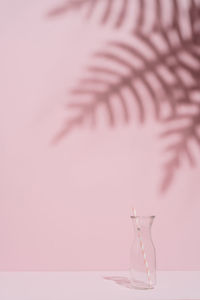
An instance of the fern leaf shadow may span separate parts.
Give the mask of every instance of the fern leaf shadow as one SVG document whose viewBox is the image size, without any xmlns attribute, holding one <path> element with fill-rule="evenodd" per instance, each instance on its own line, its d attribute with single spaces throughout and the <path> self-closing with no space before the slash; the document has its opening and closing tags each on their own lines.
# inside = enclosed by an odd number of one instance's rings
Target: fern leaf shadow
<svg viewBox="0 0 200 300">
<path fill-rule="evenodd" d="M 129 17 L 128 12 L 131 8 L 131 3 L 136 2 L 138 9 L 134 17 L 134 23 L 131 28 L 129 41 L 122 38 L 109 41 L 102 50 L 96 51 L 93 55 L 93 62 L 87 65 L 87 73 L 75 86 L 70 92 L 70 102 L 68 102 L 68 111 L 71 117 L 65 121 L 63 126 L 53 139 L 52 144 L 56 144 L 75 129 L 86 126 L 96 127 L 100 112 L 104 112 L 106 122 L 110 128 L 114 128 L 119 122 L 128 123 L 133 120 L 139 123 L 144 124 L 150 111 L 152 111 L 154 119 L 165 126 L 159 138 L 164 144 L 163 155 L 166 159 L 162 164 L 164 173 L 160 188 L 160 193 L 165 193 L 176 179 L 176 174 L 182 165 L 182 162 L 187 161 L 191 167 L 197 166 L 197 162 L 191 140 L 196 143 L 197 147 L 200 147 L 200 87 L 199 83 L 200 77 L 200 4 L 195 1 L 191 1 L 186 8 L 182 6 L 182 0 L 171 0 L 171 10 L 167 26 L 162 17 L 165 10 L 167 1 L 154 0 L 153 20 L 147 32 L 143 28 L 147 20 L 148 0 L 119 0 L 121 3 L 115 19 L 115 28 L 121 28 Z M 86 7 L 87 19 L 94 14 L 99 4 L 103 2 L 103 15 L 101 10 L 101 24 L 107 24 L 114 10 L 117 0 L 66 0 L 61 5 L 49 12 L 48 17 L 58 16 L 73 11 L 79 11 Z M 118 284 L 130 285 L 128 278 L 115 277 L 105 278 L 114 281 Z M 167 105 L 169 109 L 168 119 L 162 115 Z M 189 34 L 185 34 L 184 27 L 190 28 Z M 186 27 L 182 26 L 182 18 Z"/>
</svg>

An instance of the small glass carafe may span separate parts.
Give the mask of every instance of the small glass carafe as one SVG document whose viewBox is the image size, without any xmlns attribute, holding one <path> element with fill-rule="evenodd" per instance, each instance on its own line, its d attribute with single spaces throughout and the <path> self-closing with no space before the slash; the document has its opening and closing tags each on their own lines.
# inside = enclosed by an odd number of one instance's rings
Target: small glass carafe
<svg viewBox="0 0 200 300">
<path fill-rule="evenodd" d="M 152 240 L 151 233 L 151 227 L 155 216 L 130 216 L 133 222 L 134 232 L 134 240 L 131 249 L 130 275 L 130 279 L 133 287 L 140 289 L 151 289 L 155 287 L 156 283 L 156 254 L 154 245 Z"/>
</svg>

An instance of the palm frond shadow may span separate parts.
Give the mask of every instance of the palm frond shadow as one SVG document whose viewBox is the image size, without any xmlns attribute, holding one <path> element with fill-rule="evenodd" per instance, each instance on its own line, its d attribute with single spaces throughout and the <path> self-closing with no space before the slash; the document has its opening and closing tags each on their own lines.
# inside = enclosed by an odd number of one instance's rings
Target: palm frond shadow
<svg viewBox="0 0 200 300">
<path fill-rule="evenodd" d="M 197 105 L 195 113 L 178 114 L 173 118 L 168 118 L 166 121 L 166 125 L 170 123 L 175 121 L 177 125 L 172 128 L 164 130 L 159 137 L 166 138 L 174 136 L 178 137 L 174 140 L 165 148 L 165 152 L 170 153 L 170 157 L 164 165 L 164 176 L 163 181 L 161 187 L 161 191 L 166 191 L 171 184 L 174 178 L 176 171 L 181 165 L 182 159 L 187 159 L 191 167 L 193 167 L 196 165 L 195 154 L 194 156 L 189 142 L 194 141 L 200 149 L 200 133 L 198 129 L 200 125 L 200 106 Z M 185 122 L 180 126 L 179 122 L 180 120 Z"/>
<path fill-rule="evenodd" d="M 104 25 L 105 24 L 109 21 L 114 6 L 116 2 L 116 1 L 121 2 L 121 6 L 114 26 L 117 28 L 121 27 L 125 21 L 129 6 L 130 2 L 130 0 L 69 0 L 49 11 L 47 15 L 49 17 L 54 17 L 69 13 L 71 11 L 79 11 L 84 8 L 86 8 L 86 19 L 90 19 L 95 12 L 95 11 L 98 7 L 103 1 L 104 7 L 102 14 L 100 23 Z"/>
<path fill-rule="evenodd" d="M 68 104 L 68 110 L 73 111 L 73 116 L 67 119 L 63 127 L 54 138 L 53 143 L 57 143 L 74 129 L 89 123 L 95 127 L 98 119 L 97 115 L 99 108 L 104 108 L 109 125 L 114 127 L 118 122 L 118 116 L 115 110 L 115 102 L 121 106 L 121 116 L 126 124 L 132 120 L 131 110 L 137 109 L 138 121 L 143 124 L 146 119 L 149 105 L 148 100 L 153 110 L 154 118 L 165 126 L 164 132 L 158 137 L 163 140 L 176 134 L 180 137 L 177 141 L 169 144 L 163 152 L 171 153 L 164 165 L 164 177 L 161 184 L 161 192 L 166 191 L 172 182 L 177 171 L 181 164 L 181 158 L 184 154 L 188 158 L 191 165 L 195 165 L 194 155 L 190 146 L 191 137 L 200 146 L 200 134 L 199 130 L 200 118 L 200 7 L 192 0 L 186 20 L 191 33 L 186 35 L 180 22 L 178 1 L 172 0 L 173 8 L 173 26 L 163 27 L 161 16 L 162 6 L 160 1 L 156 1 L 157 22 L 151 34 L 147 34 L 138 29 L 128 42 L 120 40 L 109 41 L 103 50 L 95 53 L 93 57 L 94 63 L 88 66 L 86 74 L 70 92 L 72 99 Z M 168 129 L 172 121 L 177 121 L 183 119 L 190 121 L 187 126 L 177 126 L 175 122 L 174 128 Z M 179 110 L 183 105 L 187 108 L 195 106 L 195 113 L 183 113 Z M 80 6 L 91 1 L 68 1 L 68 3 L 76 3 Z M 127 90 L 134 105 L 131 109 L 126 92 Z M 168 116 L 163 115 L 163 109 L 166 105 L 169 109 Z M 143 24 L 141 15 L 137 24 Z M 146 2 L 141 1 L 141 6 Z"/>
<path fill-rule="evenodd" d="M 47 13 L 47 18 L 53 18 L 65 15 L 71 12 L 79 12 L 85 9 L 85 19 L 87 20 L 91 19 L 101 5 L 103 7 L 100 18 L 100 25 L 107 25 L 112 19 L 113 12 L 117 3 L 119 6 L 118 10 L 115 13 L 116 16 L 113 22 L 112 27 L 117 29 L 122 28 L 129 18 L 129 28 L 130 32 L 138 32 L 143 30 L 144 28 L 148 28 L 148 31 L 154 31 L 162 29 L 160 28 L 166 27 L 162 17 L 165 13 L 166 9 L 170 9 L 171 13 L 169 15 L 170 20 L 168 20 L 168 28 L 176 27 L 177 21 L 177 16 L 181 13 L 182 7 L 182 0 L 172 0 L 168 1 L 158 0 L 153 0 L 154 9 L 151 11 L 148 4 L 150 0 L 66 0 L 66 1 L 52 9 Z M 153 14 L 152 21 L 150 25 L 147 16 L 149 13 Z M 129 11 L 133 11 L 136 15 L 133 19 Z"/>
</svg>

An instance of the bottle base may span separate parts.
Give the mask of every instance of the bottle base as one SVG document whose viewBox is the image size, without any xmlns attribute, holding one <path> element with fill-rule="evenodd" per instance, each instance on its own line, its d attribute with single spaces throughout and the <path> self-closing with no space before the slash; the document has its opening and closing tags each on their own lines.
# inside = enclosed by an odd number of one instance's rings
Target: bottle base
<svg viewBox="0 0 200 300">
<path fill-rule="evenodd" d="M 155 288 L 155 286 L 151 285 L 148 284 L 140 281 L 131 281 L 131 285 L 134 289 L 145 290 L 151 290 Z"/>
</svg>

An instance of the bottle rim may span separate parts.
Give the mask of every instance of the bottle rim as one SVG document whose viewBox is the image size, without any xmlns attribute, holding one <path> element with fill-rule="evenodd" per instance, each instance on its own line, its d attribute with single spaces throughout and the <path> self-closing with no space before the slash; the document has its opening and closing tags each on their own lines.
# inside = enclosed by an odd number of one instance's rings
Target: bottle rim
<svg viewBox="0 0 200 300">
<path fill-rule="evenodd" d="M 135 216 L 131 215 L 130 217 L 134 219 L 141 218 L 155 218 L 155 216 L 154 215 L 144 216 L 139 216 L 141 215 Z"/>
</svg>

